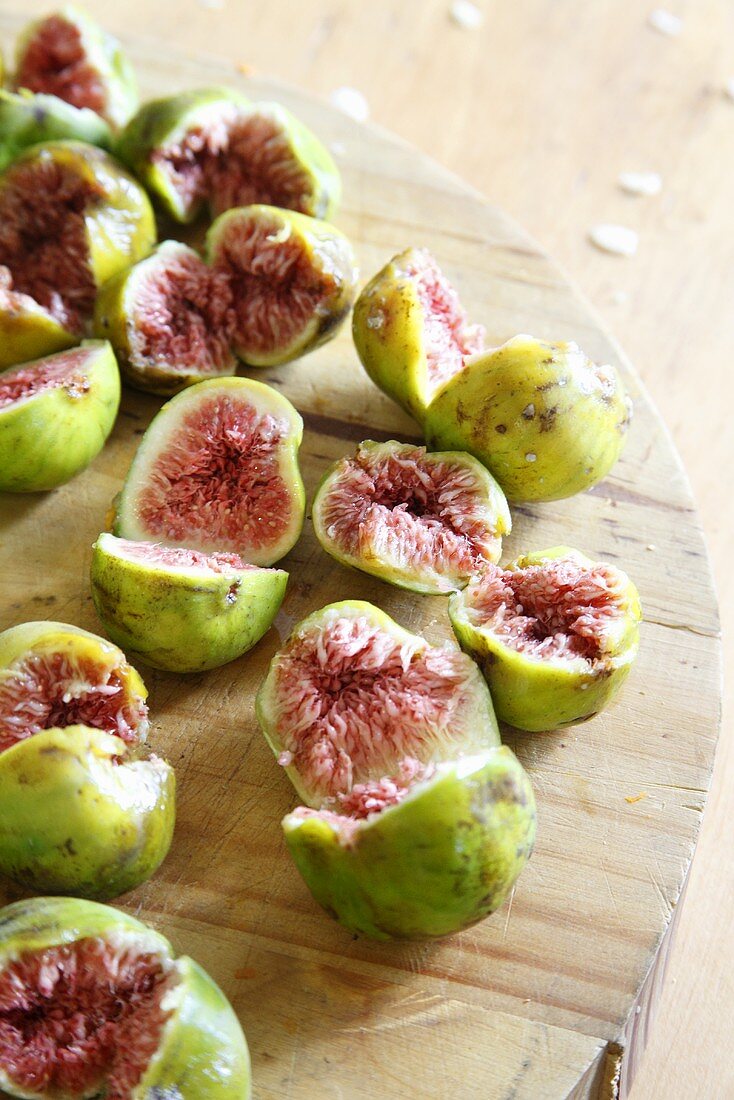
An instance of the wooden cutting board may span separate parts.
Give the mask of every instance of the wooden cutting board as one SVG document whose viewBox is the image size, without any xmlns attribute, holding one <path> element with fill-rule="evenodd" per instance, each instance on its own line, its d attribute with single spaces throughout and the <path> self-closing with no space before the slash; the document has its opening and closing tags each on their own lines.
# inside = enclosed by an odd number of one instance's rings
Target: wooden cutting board
<svg viewBox="0 0 734 1100">
<path fill-rule="evenodd" d="M 284 849 L 279 822 L 296 800 L 257 728 L 252 700 L 272 655 L 295 621 L 328 601 L 367 598 L 434 643 L 451 636 L 443 599 L 414 596 L 338 566 L 319 549 L 308 520 L 301 541 L 283 563 L 292 578 L 277 624 L 254 651 L 224 669 L 185 678 L 143 670 L 150 692 L 153 747 L 176 765 L 179 787 L 178 823 L 172 851 L 155 879 L 119 902 L 170 936 L 178 950 L 195 956 L 221 984 L 240 1014 L 252 1050 L 256 1100 L 355 1100 L 374 1093 L 388 1100 L 535 1100 L 625 1096 L 650 1023 L 673 922 L 697 836 L 712 764 L 720 707 L 720 649 L 716 603 L 702 533 L 684 473 L 664 426 L 623 355 L 578 293 L 530 239 L 476 193 L 407 145 L 287 89 L 244 77 L 221 62 L 161 54 L 159 45 L 131 44 L 145 97 L 218 82 L 239 85 L 255 97 L 276 97 L 300 114 L 332 148 L 344 175 L 344 200 L 335 221 L 352 239 L 366 280 L 394 253 L 410 245 L 429 247 L 457 287 L 472 319 L 485 323 L 490 344 L 524 331 L 549 340 L 576 339 L 595 360 L 619 365 L 636 405 L 626 452 L 611 477 L 591 492 L 558 503 L 517 507 L 505 557 L 563 542 L 624 567 L 640 588 L 645 614 L 639 659 L 616 706 L 590 723 L 554 734 L 505 734 L 533 779 L 539 807 L 538 846 L 509 903 L 485 923 L 441 943 L 381 946 L 353 938 L 316 907 Z M 90 550 L 141 436 L 162 402 L 126 391 L 115 432 L 92 468 L 55 493 L 24 497 L 0 496 L 0 626 L 51 617 L 99 631 L 88 586 Z M 311 493 L 326 466 L 363 438 L 417 439 L 417 426 L 371 384 L 360 368 L 347 327 L 336 340 L 299 363 L 252 374 L 282 390 L 302 412 L 307 428 L 300 460 Z M 8 42 L 19 21 L 2 14 L 0 32 Z M 0 902 L 20 896 L 13 888 L 0 888 Z"/>
</svg>

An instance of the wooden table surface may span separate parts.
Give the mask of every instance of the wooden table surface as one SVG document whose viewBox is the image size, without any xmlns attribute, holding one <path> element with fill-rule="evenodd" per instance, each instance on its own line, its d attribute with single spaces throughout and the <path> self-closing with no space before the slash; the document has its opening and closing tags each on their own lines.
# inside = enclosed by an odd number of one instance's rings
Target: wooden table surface
<svg viewBox="0 0 734 1100">
<path fill-rule="evenodd" d="M 478 0 L 485 19 L 480 29 L 462 29 L 450 22 L 448 0 L 256 0 L 97 0 L 87 6 L 113 32 L 152 37 L 191 51 L 214 53 L 325 96 L 343 84 L 359 89 L 369 101 L 372 120 L 395 131 L 465 178 L 529 230 L 566 268 L 630 355 L 668 424 L 686 464 L 708 535 L 725 620 L 734 603 L 734 588 L 725 567 L 734 547 L 730 500 L 734 482 L 728 403 L 733 391 L 734 327 L 727 321 L 734 295 L 734 207 L 730 200 L 734 152 L 734 102 L 723 91 L 734 72 L 734 6 L 722 0 L 671 0 L 671 11 L 683 18 L 681 34 L 671 38 L 647 26 L 648 5 L 628 0 Z M 654 1029 L 633 1092 L 633 1100 L 734 1097 L 734 1066 L 728 1051 L 734 998 L 734 938 L 731 934 L 734 886 L 729 823 L 734 815 L 734 788 L 725 781 L 734 764 L 734 743 L 726 728 L 732 700 L 729 690 L 712 789 Z M 641 234 L 638 254 L 630 260 L 602 254 L 587 242 L 589 226 L 605 220 L 631 226 Z M 651 169 L 663 175 L 663 193 L 653 198 L 629 197 L 616 186 L 619 171 Z M 25 0 L 29 14 L 49 8 L 42 0 Z"/>
</svg>

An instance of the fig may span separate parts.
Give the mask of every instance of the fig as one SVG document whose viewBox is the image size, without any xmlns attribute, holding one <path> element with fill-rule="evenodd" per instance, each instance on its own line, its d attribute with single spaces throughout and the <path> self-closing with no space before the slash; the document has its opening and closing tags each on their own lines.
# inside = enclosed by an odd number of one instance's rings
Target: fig
<svg viewBox="0 0 734 1100">
<path fill-rule="evenodd" d="M 182 224 L 192 222 L 207 206 L 213 217 L 233 207 L 264 203 L 327 219 L 334 211 L 340 195 L 340 175 L 329 153 L 311 131 L 279 103 L 253 103 L 232 89 L 208 87 L 145 103 L 124 129 L 116 145 L 117 152 L 169 215 Z"/>
<path fill-rule="evenodd" d="M 422 424 L 426 410 L 437 390 L 454 375 L 461 372 L 468 357 L 482 350 L 484 345 L 484 330 L 481 325 L 469 324 L 457 293 L 427 250 L 411 248 L 395 256 L 362 291 L 355 305 L 353 319 L 353 335 L 356 348 L 365 369 L 375 384 Z"/>
<path fill-rule="evenodd" d="M 427 409 L 423 425 L 430 447 L 466 449 L 489 468 L 510 501 L 548 501 L 571 496 L 593 486 L 609 473 L 623 448 L 632 410 L 617 371 L 611 366 L 596 366 L 575 343 L 547 343 L 523 334 L 475 359 L 440 389 Z"/>
<path fill-rule="evenodd" d="M 176 957 L 168 940 L 135 918 L 113 908 L 90 901 L 41 896 L 0 909 L 0 1086 L 12 1096 L 54 1100 L 79 1100 L 100 1095 L 109 1100 L 250 1100 L 250 1054 L 242 1029 L 229 1002 L 210 976 L 191 957 Z"/>
<path fill-rule="evenodd" d="M 98 285 L 146 254 L 155 242 L 155 223 L 148 198 L 136 182 L 104 151 L 81 142 L 59 141 L 34 146 L 20 155 L 0 176 L 0 337 L 0 368 L 77 344 L 92 313 Z"/>
<path fill-rule="evenodd" d="M 53 95 L 35 94 L 26 91 L 16 94 L 0 89 L 0 171 L 12 162 L 23 150 L 32 145 L 55 140 L 74 139 L 109 149 L 111 142 L 111 132 L 108 125 L 99 115 L 87 108 L 76 108 Z"/>
<path fill-rule="evenodd" d="M 102 448 L 114 424 L 120 400 L 120 382 L 117 364 L 108 342 L 86 341 L 79 347 L 10 369 L 0 375 L 0 490 L 18 492 L 48 490 L 63 484 L 89 464 Z"/>
<path fill-rule="evenodd" d="M 566 546 L 521 556 L 504 569 L 490 566 L 461 592 L 450 596 L 449 611 L 453 629 L 462 647 L 480 663 L 491 692 L 498 717 L 512 726 L 529 731 L 544 731 L 591 718 L 613 700 L 629 672 L 638 650 L 641 611 L 637 590 L 625 573 L 610 564 L 594 561 Z"/>
<path fill-rule="evenodd" d="M 313 502 L 313 528 L 323 548 L 339 561 L 397 585 L 423 593 L 444 593 L 466 586 L 471 576 L 487 563 L 499 561 L 502 535 L 510 531 L 511 520 L 505 497 L 490 474 L 473 457 L 460 452 L 426 453 L 425 448 L 391 441 L 386 443 L 360 442 L 354 455 L 340 459 L 327 471 Z"/>
<path fill-rule="evenodd" d="M 271 566 L 291 549 L 300 535 L 305 511 L 305 495 L 297 458 L 303 427 L 301 417 L 286 398 L 269 386 L 248 379 L 230 378 L 203 381 L 181 392 L 164 405 L 147 430 L 135 456 L 116 505 L 114 535 L 133 541 L 148 541 L 171 547 L 184 547 L 208 554 L 219 552 L 236 554 L 253 565 Z"/>
<path fill-rule="evenodd" d="M 207 235 L 207 256 L 216 271 L 226 274 L 232 291 L 234 317 L 232 339 L 236 354 L 249 365 L 261 367 L 282 364 L 305 354 L 334 337 L 352 305 L 357 275 L 353 251 L 346 237 L 332 225 L 309 216 L 264 205 L 254 205 L 231 210 L 216 219 Z"/>
<path fill-rule="evenodd" d="M 111 340 L 126 380 L 138 389 L 168 396 L 202 379 L 235 374 L 237 361 L 230 348 L 232 323 L 231 290 L 227 273 L 211 269 L 190 247 L 175 241 L 164 241 L 144 260 L 116 275 L 101 288 L 95 308 L 94 328 L 97 335 Z"/>
<path fill-rule="evenodd" d="M 21 34 L 16 47 L 14 87 L 55 96 L 76 108 L 93 110 L 115 128 L 123 125 L 137 108 L 138 98 L 134 72 L 118 41 L 104 31 L 83 11 L 68 4 L 58 11 L 30 24 Z"/>
<path fill-rule="evenodd" d="M 91 570 L 92 592 L 97 612 L 109 636 L 131 656 L 159 669 L 177 672 L 194 672 L 214 668 L 233 660 L 252 648 L 270 627 L 284 597 L 289 574 L 282 570 L 258 568 L 247 564 L 233 553 L 204 554 L 183 548 L 171 548 L 145 542 L 132 542 L 102 533 L 95 544 Z"/>
<path fill-rule="evenodd" d="M 117 647 L 89 632 L 58 622 L 36 622 L 19 625 L 0 634 L 0 870 L 27 889 L 110 899 L 146 881 L 162 861 L 170 847 L 175 815 L 175 780 L 173 771 L 161 758 L 141 756 L 148 725 L 144 683 Z"/>
</svg>

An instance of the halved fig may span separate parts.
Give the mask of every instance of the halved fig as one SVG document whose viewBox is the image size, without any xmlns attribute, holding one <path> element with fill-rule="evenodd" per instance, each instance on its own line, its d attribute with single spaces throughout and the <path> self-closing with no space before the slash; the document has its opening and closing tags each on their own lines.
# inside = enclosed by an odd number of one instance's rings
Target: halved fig
<svg viewBox="0 0 734 1100">
<path fill-rule="evenodd" d="M 114 424 L 120 402 L 120 379 L 116 361 L 108 342 L 86 341 L 79 347 L 10 369 L 0 374 L 0 491 L 20 492 L 48 490 L 63 484 L 87 466 L 102 448 Z"/>
<path fill-rule="evenodd" d="M 185 547 L 205 553 L 233 553 L 255 565 L 272 565 L 289 551 L 300 536 L 305 510 L 305 495 L 297 457 L 303 429 L 302 419 L 288 400 L 271 387 L 248 379 L 229 378 L 202 382 L 183 391 L 164 405 L 146 432 L 130 468 L 117 504 L 114 534 L 132 541 L 152 541 L 168 547 Z"/>
<path fill-rule="evenodd" d="M 484 330 L 481 325 L 469 324 L 456 291 L 427 250 L 411 248 L 395 256 L 362 291 L 355 305 L 353 319 L 353 335 L 356 348 L 365 369 L 376 385 L 397 402 L 422 425 L 427 408 L 438 389 L 462 370 L 468 357 L 484 348 Z"/>
<path fill-rule="evenodd" d="M 251 1095 L 249 1051 L 242 1029 L 226 997 L 208 974 L 189 957 L 176 958 L 169 940 L 135 918 L 111 907 L 77 899 L 38 897 L 0 909 L 0 1087 L 11 1096 L 41 1100 L 79 1100 L 99 1096 L 114 1100 L 247 1100 Z"/>
<path fill-rule="evenodd" d="M 0 349 L 0 368 L 76 344 L 91 317 L 98 285 L 149 252 L 155 240 L 155 225 L 149 200 L 136 182 L 105 151 L 80 142 L 60 141 L 31 147 L 0 175 L 0 330 L 6 339 Z"/>
<path fill-rule="evenodd" d="M 631 415 L 631 405 L 615 367 L 595 365 L 575 343 L 547 343 L 523 334 L 475 359 L 461 372 L 442 387 L 426 411 L 424 427 L 430 448 L 462 448 L 477 457 L 494 475 L 510 501 L 547 501 L 568 497 L 593 486 L 608 474 L 622 452 Z"/>
<path fill-rule="evenodd" d="M 462 647 L 481 664 L 499 719 L 527 731 L 544 731 L 591 718 L 613 700 L 628 674 L 638 651 L 641 611 L 637 590 L 625 573 L 610 564 L 594 561 L 566 546 L 522 556 L 502 570 L 491 566 L 462 592 L 452 595 L 448 606 L 453 629 Z"/>
<path fill-rule="evenodd" d="M 94 328 L 97 335 L 111 340 L 126 380 L 138 389 L 168 396 L 206 378 L 234 375 L 238 361 L 230 348 L 233 325 L 232 292 L 227 272 L 210 268 L 190 247 L 175 241 L 164 241 L 144 260 L 116 275 L 101 288 L 95 308 Z"/>
<path fill-rule="evenodd" d="M 26 90 L 16 94 L 0 89 L 0 170 L 4 169 L 25 149 L 35 144 L 57 140 L 71 139 L 106 148 L 111 145 L 111 132 L 107 123 L 97 114 L 87 108 L 76 108 L 55 96 L 31 93 Z"/>
<path fill-rule="evenodd" d="M 317 491 L 313 504 L 313 528 L 323 548 L 339 561 L 404 588 L 424 593 L 444 593 L 466 586 L 471 576 L 489 562 L 498 562 L 501 551 L 501 537 L 511 529 L 510 513 L 502 491 L 483 465 L 461 451 L 427 454 L 425 448 L 391 441 L 382 444 L 368 441 L 359 444 L 354 455 L 339 460 L 328 470 Z"/>
<path fill-rule="evenodd" d="M 162 862 L 170 846 L 175 818 L 175 778 L 172 768 L 157 756 L 142 757 L 142 745 L 148 732 L 147 693 L 140 677 L 116 646 L 84 630 L 57 622 L 35 622 L 11 628 L 0 635 L 0 870 L 27 889 L 102 898 L 116 897 L 146 880 Z"/>
<path fill-rule="evenodd" d="M 96 610 L 110 637 L 134 658 L 160 669 L 177 672 L 194 672 L 217 667 L 242 655 L 256 644 L 270 627 L 284 597 L 288 578 L 286 571 L 253 567 L 233 553 L 206 554 L 183 548 L 172 548 L 146 542 L 133 542 L 103 533 L 95 543 L 91 569 L 92 592 Z"/>
<path fill-rule="evenodd" d="M 20 35 L 16 49 L 14 87 L 55 96 L 77 108 L 85 108 L 95 112 L 115 127 L 123 125 L 135 110 L 138 103 L 136 80 L 131 66 L 118 41 L 104 31 L 82 10 L 67 4 L 58 11 L 30 24 Z"/>
<path fill-rule="evenodd" d="M 284 363 L 301 356 L 333 338 L 352 306 L 357 275 L 353 251 L 347 238 L 331 224 L 304 215 L 264 205 L 252 205 L 226 212 L 214 222 L 207 235 L 207 256 L 215 271 L 227 277 L 232 295 L 232 341 L 236 354 L 249 365 L 262 367 Z"/>
<path fill-rule="evenodd" d="M 231 89 L 209 87 L 146 103 L 126 126 L 117 145 L 117 152 L 174 220 L 188 224 L 207 206 L 213 217 L 233 207 L 264 203 L 327 219 L 334 212 L 340 193 L 340 176 L 329 153 L 310 130 L 279 103 L 254 103 Z"/>
<path fill-rule="evenodd" d="M 311 807 L 328 807 L 359 785 L 395 775 L 402 766 L 416 768 L 479 752 L 500 742 L 490 695 L 475 663 L 453 645 L 433 647 L 419 636 L 410 633 L 374 605 L 361 601 L 346 601 L 325 606 L 297 625 L 283 648 L 275 655 L 257 697 L 258 720 L 269 744 L 303 800 Z"/>
</svg>

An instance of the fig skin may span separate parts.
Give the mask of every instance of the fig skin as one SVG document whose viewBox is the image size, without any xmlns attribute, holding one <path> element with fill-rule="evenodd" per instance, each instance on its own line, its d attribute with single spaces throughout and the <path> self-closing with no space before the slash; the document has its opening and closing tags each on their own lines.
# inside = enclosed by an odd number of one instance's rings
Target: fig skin
<svg viewBox="0 0 734 1100">
<path fill-rule="evenodd" d="M 492 472 L 510 501 L 548 501 L 568 497 L 592 487 L 610 472 L 623 448 L 632 409 L 615 369 L 604 366 L 604 383 L 594 374 L 594 365 L 575 343 L 546 343 L 525 335 L 515 337 L 503 346 L 472 358 L 463 370 L 441 388 L 425 412 L 424 429 L 431 449 L 463 449 L 474 455 Z"/>
<path fill-rule="evenodd" d="M 498 718 L 509 725 L 530 732 L 543 732 L 590 719 L 611 703 L 618 693 L 630 671 L 639 647 L 639 625 L 642 615 L 638 592 L 632 581 L 622 573 L 626 586 L 624 592 L 624 617 L 615 627 L 613 637 L 602 661 L 595 667 L 580 659 L 572 663 L 558 659 L 544 659 L 516 652 L 488 631 L 469 622 L 464 603 L 470 590 L 454 594 L 449 598 L 449 615 L 454 632 L 462 648 L 478 662 L 488 683 Z M 592 560 L 572 548 L 560 546 L 521 556 L 507 566 L 506 570 L 517 570 L 572 556 L 583 566 L 593 566 Z"/>
<path fill-rule="evenodd" d="M 91 569 L 92 595 L 98 615 L 110 637 L 132 657 L 158 669 L 182 673 L 198 672 L 218 667 L 241 656 L 255 645 L 271 626 L 284 598 L 289 574 L 282 570 L 233 570 L 219 575 L 193 569 L 188 575 L 151 563 L 130 560 L 120 556 L 115 536 L 102 533 L 94 545 Z"/>
<path fill-rule="evenodd" d="M 31 492 L 51 490 L 65 483 L 90 464 L 103 447 L 114 425 L 120 403 L 120 379 L 117 364 L 108 342 L 85 341 L 81 346 L 91 352 L 85 364 L 76 371 L 72 383 L 45 390 L 23 402 L 0 410 L 0 491 Z M 24 364 L 24 369 L 32 369 L 34 363 Z"/>
<path fill-rule="evenodd" d="M 47 311 L 25 294 L 21 305 L 3 305 L 0 291 L 0 370 L 71 348 L 78 343 L 80 337 L 59 322 Z"/>
<path fill-rule="evenodd" d="M 16 94 L 0 89 L 0 170 L 4 169 L 25 149 L 36 144 L 65 139 L 76 140 L 106 149 L 110 148 L 112 140 L 111 130 L 106 122 L 93 111 L 87 108 L 78 109 L 53 95 L 35 94 L 25 91 Z"/>
<path fill-rule="evenodd" d="M 505 900 L 532 851 L 536 824 L 535 801 L 528 776 L 509 748 L 500 746 L 478 755 L 440 766 L 436 775 L 412 789 L 402 802 L 356 823 L 353 833 L 341 834 L 337 825 L 327 819 L 291 813 L 282 821 L 287 845 L 301 874 L 317 902 L 350 931 L 378 940 L 435 938 L 458 932 L 494 912 Z"/>
<path fill-rule="evenodd" d="M 40 951 L 88 938 L 100 938 L 120 947 L 158 955 L 175 973 L 178 980 L 170 994 L 171 1015 L 163 1029 L 160 1045 L 143 1076 L 130 1093 L 131 1100 L 149 1100 L 166 1097 L 189 1100 L 251 1100 L 251 1064 L 246 1040 L 232 1006 L 211 977 L 190 957 L 176 957 L 169 941 L 145 924 L 123 912 L 95 902 L 73 898 L 39 897 L 9 905 L 0 911 L 0 970 L 6 967 L 27 951 Z M 13 1096 L 20 1096 L 0 1067 L 0 1087 Z M 57 1100 L 56 1096 L 38 1093 L 39 1100 Z"/>
</svg>

